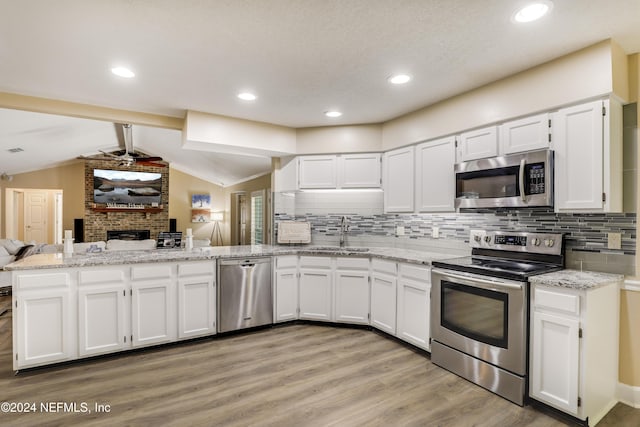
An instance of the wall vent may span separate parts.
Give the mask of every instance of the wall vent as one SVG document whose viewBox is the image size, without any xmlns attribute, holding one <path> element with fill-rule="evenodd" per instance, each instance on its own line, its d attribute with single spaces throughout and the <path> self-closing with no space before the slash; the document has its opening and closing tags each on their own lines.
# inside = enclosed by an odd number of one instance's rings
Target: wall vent
<svg viewBox="0 0 640 427">
<path fill-rule="evenodd" d="M 18 147 L 19 148 L 12 148 L 7 150 L 8 152 L 13 153 L 23 152 L 24 151 L 23 149 Z"/>
</svg>

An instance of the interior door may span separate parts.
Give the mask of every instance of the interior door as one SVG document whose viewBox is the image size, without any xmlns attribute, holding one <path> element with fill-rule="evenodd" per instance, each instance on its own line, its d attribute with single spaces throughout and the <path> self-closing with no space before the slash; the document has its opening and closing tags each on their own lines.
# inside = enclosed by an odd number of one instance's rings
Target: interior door
<svg viewBox="0 0 640 427">
<path fill-rule="evenodd" d="M 26 190 L 24 193 L 24 241 L 34 241 L 44 243 L 48 243 L 47 219 L 48 218 L 47 195 L 47 191 L 31 190 Z"/>
</svg>

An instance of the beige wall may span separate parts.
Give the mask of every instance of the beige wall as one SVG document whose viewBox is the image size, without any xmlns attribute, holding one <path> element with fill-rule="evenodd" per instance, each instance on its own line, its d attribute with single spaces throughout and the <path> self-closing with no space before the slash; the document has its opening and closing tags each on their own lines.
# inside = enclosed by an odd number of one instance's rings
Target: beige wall
<svg viewBox="0 0 640 427">
<path fill-rule="evenodd" d="M 297 154 L 347 153 L 352 152 L 373 152 L 382 150 L 382 124 L 372 124 L 370 125 L 336 126 L 328 127 L 320 127 L 297 129 L 296 134 L 297 150 Z"/>
<path fill-rule="evenodd" d="M 6 205 L 5 194 L 7 188 L 34 189 L 59 189 L 63 191 L 63 229 L 73 229 L 73 218 L 83 218 L 84 212 L 84 166 L 83 162 L 76 162 L 68 165 L 45 169 L 37 171 L 14 175 L 12 181 L 0 181 L 1 199 L 2 212 L 0 213 L 1 223 L 1 228 L 0 235 L 3 237 L 17 237 L 15 236 L 5 236 L 6 225 L 5 220 L 5 209 Z"/>
<path fill-rule="evenodd" d="M 225 193 L 222 187 L 192 176 L 178 170 L 171 168 L 170 173 L 169 198 L 169 218 L 175 218 L 177 221 L 177 231 L 182 231 L 184 236 L 187 228 L 192 228 L 195 239 L 210 239 L 213 227 L 213 223 L 191 223 L 191 196 L 194 194 L 209 194 L 211 198 L 212 211 L 225 211 L 225 217 L 224 222 L 220 224 L 223 236 L 224 245 L 228 245 L 229 240 L 227 235 L 225 235 L 225 230 L 228 230 L 229 216 L 225 198 Z"/>
<path fill-rule="evenodd" d="M 622 290 L 620 301 L 620 343 L 619 376 L 620 382 L 635 387 L 640 387 L 640 291 Z M 640 97 L 640 79 L 639 54 L 629 55 L 629 86 L 630 100 L 634 102 L 638 101 Z M 636 239 L 636 279 L 640 272 L 640 239 Z M 636 200 L 638 204 L 635 211 L 640 212 L 640 195 L 637 194 Z M 640 164 L 640 150 L 636 150 L 636 164 Z M 640 109 L 636 109 L 637 122 L 640 126 Z M 636 135 L 640 134 L 640 127 L 637 130 Z M 636 188 L 640 189 L 639 181 Z M 640 230 L 639 226 L 636 235 Z"/>
<path fill-rule="evenodd" d="M 295 129 L 277 125 L 194 111 L 188 111 L 183 130 L 183 146 L 187 148 L 211 151 L 244 153 L 248 152 L 263 155 L 278 156 L 296 153 L 296 136 Z"/>
<path fill-rule="evenodd" d="M 626 291 L 624 289 L 621 293 L 620 306 L 620 347 L 619 370 L 619 379 L 622 383 L 636 387 L 640 387 L 640 291 Z"/>
<path fill-rule="evenodd" d="M 624 70 L 613 70 L 614 67 L 625 67 L 626 62 L 620 60 L 620 51 L 615 42 L 608 40 L 509 77 L 390 121 L 383 124 L 382 146 L 385 150 L 459 132 L 465 130 L 526 115 L 595 97 L 603 96 L 611 93 L 616 89 L 624 91 L 618 97 L 626 99 L 627 83 L 613 84 L 613 78 L 624 76 Z"/>
<path fill-rule="evenodd" d="M 236 210 L 233 201 L 233 193 L 244 192 L 247 196 L 247 203 L 250 203 L 250 196 L 252 191 L 265 190 L 265 196 L 271 199 L 271 174 L 267 174 L 248 181 L 231 186 L 225 188 L 226 210 L 229 214 L 229 227 L 222 232 L 226 234 L 225 241 L 231 241 L 232 233 L 236 233 L 237 219 Z M 269 237 L 271 230 L 271 221 L 272 211 L 265 212 L 265 222 L 264 226 L 265 234 L 265 243 L 270 243 Z M 250 216 L 247 219 L 247 228 L 246 232 L 249 233 L 251 225 Z M 246 238 L 249 239 L 248 233 Z"/>
</svg>

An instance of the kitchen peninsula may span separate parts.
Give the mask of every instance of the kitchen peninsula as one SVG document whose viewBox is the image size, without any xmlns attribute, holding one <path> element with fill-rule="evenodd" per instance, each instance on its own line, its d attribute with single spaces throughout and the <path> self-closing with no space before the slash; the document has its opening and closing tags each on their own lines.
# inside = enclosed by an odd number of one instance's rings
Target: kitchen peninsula
<svg viewBox="0 0 640 427">
<path fill-rule="evenodd" d="M 299 259 L 316 262 L 315 270 L 320 269 L 327 278 L 338 268 L 350 272 L 352 260 L 361 260 L 364 266 L 360 274 L 365 286 L 361 305 L 365 302 L 363 318 L 368 324 L 370 257 L 377 261 L 373 264 L 385 266 L 394 280 L 397 270 L 396 263 L 420 267 L 421 280 L 429 284 L 429 266 L 432 260 L 453 257 L 449 254 L 405 250 L 396 248 L 284 247 L 263 245 L 257 246 L 211 247 L 190 250 L 168 249 L 137 251 L 109 251 L 66 256 L 61 253 L 32 255 L 5 267 L 12 272 L 13 294 L 13 363 L 16 370 L 216 334 L 216 259 L 254 256 L 273 256 L 275 261 L 275 321 L 287 321 L 290 317 L 278 315 L 278 305 L 293 297 L 297 306 L 297 291 L 283 300 L 279 285 L 288 283 L 278 280 L 279 261 L 294 258 L 294 266 Z M 427 287 L 422 288 L 424 314 L 420 318 L 428 319 Z M 423 345 L 428 345 L 428 326 L 426 322 L 421 327 Z M 331 306 L 332 289 L 324 288 L 328 291 L 326 303 Z M 326 319 L 308 318 L 314 320 L 333 320 L 330 306 Z M 317 265 L 318 260 L 326 262 L 325 266 Z"/>
</svg>

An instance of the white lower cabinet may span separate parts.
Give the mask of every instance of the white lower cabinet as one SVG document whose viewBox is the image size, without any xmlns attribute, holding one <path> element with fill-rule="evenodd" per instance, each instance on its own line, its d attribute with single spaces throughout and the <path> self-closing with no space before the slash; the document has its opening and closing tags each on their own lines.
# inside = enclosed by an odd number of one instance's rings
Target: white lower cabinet
<svg viewBox="0 0 640 427">
<path fill-rule="evenodd" d="M 399 264 L 399 276 L 397 284 L 397 337 L 425 350 L 430 350 L 429 338 L 430 334 L 430 291 L 431 287 L 430 278 L 430 268 L 411 264 Z"/>
<path fill-rule="evenodd" d="M 332 300 L 333 274 L 331 266 L 331 257 L 300 256 L 299 297 L 299 315 L 300 319 L 327 321 L 332 321 Z"/>
<path fill-rule="evenodd" d="M 615 405 L 617 381 L 617 352 L 610 350 L 618 347 L 617 335 L 618 325 L 618 283 L 614 283 L 590 290 L 578 290 L 532 284 L 530 347 L 530 370 L 529 393 L 532 398 L 594 425 Z"/>
<path fill-rule="evenodd" d="M 372 275 L 370 305 L 371 316 L 370 321 L 371 326 L 390 334 L 396 335 L 396 308 L 397 286 L 397 266 L 395 262 L 373 259 L 372 262 Z"/>
<path fill-rule="evenodd" d="M 369 259 L 365 258 L 338 257 L 336 260 L 336 268 L 334 284 L 334 309 L 336 322 L 356 324 L 369 324 L 369 293 L 369 267 L 370 263 Z"/>
<path fill-rule="evenodd" d="M 298 256 L 294 255 L 288 256 L 280 256 L 275 258 L 274 297 L 274 322 L 284 322 L 298 319 Z"/>
<path fill-rule="evenodd" d="M 77 357 L 77 350 L 75 336 L 77 306 L 73 289 L 75 276 L 71 270 L 53 273 L 19 272 L 13 272 L 13 350 L 14 354 L 13 363 L 13 370 L 71 360 Z"/>
<path fill-rule="evenodd" d="M 123 350 L 130 346 L 130 342 L 127 324 L 129 307 L 127 295 L 127 285 L 124 268 L 101 269 L 80 270 L 78 284 L 78 352 L 80 357 L 109 353 Z"/>
<path fill-rule="evenodd" d="M 198 262 L 178 264 L 178 338 L 181 339 L 216 334 L 216 302 L 215 265 L 213 261 Z"/>
<path fill-rule="evenodd" d="M 171 265 L 155 266 L 148 266 L 132 267 L 132 278 L 131 287 L 132 291 L 131 308 L 132 343 L 134 347 L 164 343 L 175 340 L 176 336 L 175 289 L 171 279 L 172 271 Z"/>
</svg>

